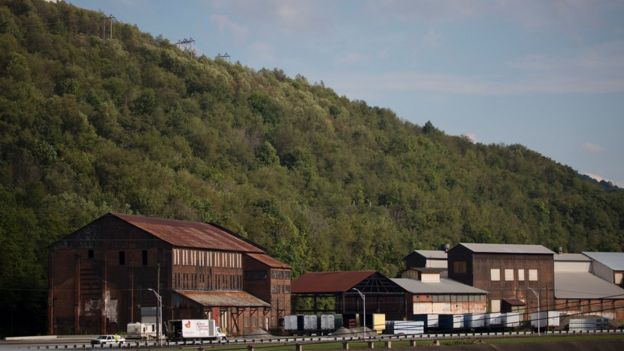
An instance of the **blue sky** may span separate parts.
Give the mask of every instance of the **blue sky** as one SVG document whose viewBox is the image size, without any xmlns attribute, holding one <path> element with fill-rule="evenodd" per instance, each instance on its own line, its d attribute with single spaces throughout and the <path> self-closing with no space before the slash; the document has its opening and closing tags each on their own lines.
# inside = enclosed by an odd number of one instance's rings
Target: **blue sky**
<svg viewBox="0 0 624 351">
<path fill-rule="evenodd" d="M 104 1 L 70 0 L 76 6 L 103 11 L 154 35 L 162 35 L 172 41 L 193 37 L 197 53 L 213 57 L 220 53 L 228 53 L 232 59 L 252 68 L 280 68 L 290 75 L 302 74 L 311 82 L 323 82 L 339 94 L 394 110 L 401 118 L 422 125 L 428 120 L 448 134 L 468 136 L 476 142 L 487 143 L 522 144 L 580 172 L 624 186 L 624 6 L 624 1 L 588 0 L 490 0 L 403 0 L 317 0 L 311 1 L 255 0 L 108 0 Z"/>
</svg>

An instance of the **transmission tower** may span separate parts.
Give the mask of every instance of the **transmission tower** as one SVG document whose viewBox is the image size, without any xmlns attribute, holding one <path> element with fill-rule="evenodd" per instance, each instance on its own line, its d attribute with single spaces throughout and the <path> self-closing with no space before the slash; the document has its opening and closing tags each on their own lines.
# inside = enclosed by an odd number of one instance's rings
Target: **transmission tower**
<svg viewBox="0 0 624 351">
<path fill-rule="evenodd" d="M 230 55 L 227 53 L 222 54 L 218 53 L 216 57 L 216 60 L 223 60 L 227 62 L 230 62 Z"/>
<path fill-rule="evenodd" d="M 193 45 L 195 41 L 193 38 L 184 38 L 175 43 L 176 46 L 182 50 L 189 52 L 194 52 Z"/>
</svg>

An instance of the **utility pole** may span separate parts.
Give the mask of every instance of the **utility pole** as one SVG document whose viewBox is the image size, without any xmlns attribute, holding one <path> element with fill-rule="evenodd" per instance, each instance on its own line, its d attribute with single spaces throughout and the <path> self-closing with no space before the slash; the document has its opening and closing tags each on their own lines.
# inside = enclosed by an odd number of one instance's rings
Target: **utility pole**
<svg viewBox="0 0 624 351">
<path fill-rule="evenodd" d="M 359 289 L 355 288 L 350 289 L 353 290 L 357 292 L 361 298 L 363 302 L 363 333 L 365 333 L 366 323 L 366 299 L 364 293 L 362 293 Z"/>
<path fill-rule="evenodd" d="M 162 318 L 162 296 L 152 288 L 148 288 L 148 291 L 150 291 L 154 293 L 156 297 L 157 301 L 157 330 L 156 328 L 158 344 L 161 345 L 162 343 L 161 337 L 162 331 L 161 332 Z"/>
<path fill-rule="evenodd" d="M 541 324 L 540 302 L 539 292 L 530 287 L 527 287 L 528 291 L 529 290 L 536 296 L 537 300 L 537 317 L 538 315 L 537 322 L 537 326 L 538 336 L 542 335 L 541 334 L 540 330 Z"/>
<path fill-rule="evenodd" d="M 112 15 L 112 14 L 107 17 L 104 17 L 103 21 L 103 25 L 102 34 L 103 39 L 107 39 L 106 31 L 107 27 L 107 22 L 110 21 L 109 36 L 108 40 L 113 38 L 113 20 L 117 18 Z"/>
</svg>

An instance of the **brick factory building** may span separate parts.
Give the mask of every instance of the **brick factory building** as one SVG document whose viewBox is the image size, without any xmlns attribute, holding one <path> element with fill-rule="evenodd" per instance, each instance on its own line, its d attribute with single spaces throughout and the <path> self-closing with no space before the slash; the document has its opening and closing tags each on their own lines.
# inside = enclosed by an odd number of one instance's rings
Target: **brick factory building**
<svg viewBox="0 0 624 351">
<path fill-rule="evenodd" d="M 526 312 L 534 312 L 537 307 L 537 299 L 535 295 L 539 295 L 541 308 L 545 310 L 554 310 L 554 263 L 553 258 L 554 252 L 541 245 L 494 244 L 460 243 L 448 251 L 448 277 L 459 282 L 487 291 L 489 295 L 489 312 L 507 312 L 511 311 Z"/>
<path fill-rule="evenodd" d="M 269 329 L 277 328 L 279 319 L 290 312 L 290 286 L 291 270 L 289 266 L 267 255 L 263 248 L 223 228 L 211 224 L 109 213 L 51 245 L 49 251 L 48 329 L 50 334 L 104 334 L 125 331 L 127 323 L 139 321 L 141 308 L 157 306 L 155 295 L 147 289 L 157 290 L 163 296 L 163 320 L 187 318 L 212 318 L 230 335 L 242 335 L 256 328 Z"/>
</svg>

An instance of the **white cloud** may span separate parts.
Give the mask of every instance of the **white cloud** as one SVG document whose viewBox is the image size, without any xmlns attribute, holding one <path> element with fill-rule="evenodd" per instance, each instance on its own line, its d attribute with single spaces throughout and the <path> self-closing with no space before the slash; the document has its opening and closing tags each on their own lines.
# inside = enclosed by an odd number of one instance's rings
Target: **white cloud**
<svg viewBox="0 0 624 351">
<path fill-rule="evenodd" d="M 586 151 L 590 152 L 591 153 L 599 153 L 604 151 L 605 150 L 604 147 L 601 146 L 593 143 L 585 142 L 587 143 L 582 144 L 582 148 Z"/>
<path fill-rule="evenodd" d="M 246 27 L 232 20 L 228 16 L 222 15 L 212 15 L 210 18 L 211 22 L 215 24 L 218 28 L 219 32 L 229 34 L 235 39 L 239 41 L 243 41 L 248 37 L 249 31 Z"/>
</svg>

